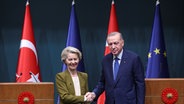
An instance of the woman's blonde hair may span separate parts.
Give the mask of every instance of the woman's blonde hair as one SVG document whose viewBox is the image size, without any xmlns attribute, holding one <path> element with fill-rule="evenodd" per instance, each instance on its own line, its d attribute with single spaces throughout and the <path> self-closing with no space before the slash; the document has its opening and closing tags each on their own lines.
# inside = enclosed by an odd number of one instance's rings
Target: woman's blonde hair
<svg viewBox="0 0 184 104">
<path fill-rule="evenodd" d="M 64 48 L 61 54 L 61 61 L 65 62 L 66 59 L 68 55 L 68 53 L 72 53 L 77 54 L 77 55 L 80 61 L 82 58 L 82 53 L 76 48 L 71 46 L 67 46 L 69 47 Z"/>
</svg>

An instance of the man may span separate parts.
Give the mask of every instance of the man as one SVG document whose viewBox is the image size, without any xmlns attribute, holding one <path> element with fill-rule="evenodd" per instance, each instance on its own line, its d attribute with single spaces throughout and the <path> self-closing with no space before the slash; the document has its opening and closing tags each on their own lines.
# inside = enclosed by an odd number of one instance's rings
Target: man
<svg viewBox="0 0 184 104">
<path fill-rule="evenodd" d="M 107 42 L 110 49 L 111 53 L 105 56 L 102 61 L 102 71 L 99 82 L 98 83 L 96 87 L 93 91 L 93 92 L 86 94 L 88 95 L 86 96 L 91 98 L 91 100 L 96 99 L 98 98 L 100 94 L 104 91 L 106 92 L 106 97 L 105 104 L 144 104 L 145 96 L 145 88 L 144 71 L 142 63 L 139 57 L 139 56 L 134 53 L 123 48 L 124 46 L 124 41 L 122 36 L 121 33 L 117 32 L 111 32 L 107 37 Z M 116 61 L 119 65 L 119 70 L 117 71 L 117 75 L 115 75 L 115 70 L 117 69 L 115 68 Z"/>
</svg>

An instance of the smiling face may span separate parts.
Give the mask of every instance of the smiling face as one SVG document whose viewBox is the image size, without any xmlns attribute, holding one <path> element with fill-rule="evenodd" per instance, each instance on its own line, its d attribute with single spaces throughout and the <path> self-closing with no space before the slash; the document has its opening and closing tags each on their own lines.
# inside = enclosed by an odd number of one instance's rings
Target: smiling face
<svg viewBox="0 0 184 104">
<path fill-rule="evenodd" d="M 82 54 L 78 49 L 74 47 L 69 46 L 64 49 L 63 50 L 61 54 L 61 59 L 66 65 L 68 70 L 69 69 L 71 71 L 77 71 L 77 67 L 79 63 L 79 62 L 82 58 Z"/>
<path fill-rule="evenodd" d="M 79 63 L 79 58 L 77 54 L 75 53 L 68 53 L 67 57 L 65 61 L 65 65 L 66 64 L 68 69 L 72 71 L 77 70 L 77 67 Z"/>
<path fill-rule="evenodd" d="M 112 34 L 109 34 L 108 38 L 107 36 L 107 42 L 110 50 L 112 54 L 116 56 L 120 53 L 123 48 L 124 44 L 124 40 L 122 38 L 120 33 L 116 32 Z"/>
</svg>

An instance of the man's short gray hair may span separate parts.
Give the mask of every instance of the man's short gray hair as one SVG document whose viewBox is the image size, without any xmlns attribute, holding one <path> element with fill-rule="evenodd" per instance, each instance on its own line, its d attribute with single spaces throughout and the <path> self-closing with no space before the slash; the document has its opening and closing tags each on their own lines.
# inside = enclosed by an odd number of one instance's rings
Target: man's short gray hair
<svg viewBox="0 0 184 104">
<path fill-rule="evenodd" d="M 117 35 L 115 34 L 120 34 L 120 36 L 123 40 L 123 37 L 121 33 L 119 32 L 112 32 L 108 34 L 107 37 Z"/>
</svg>

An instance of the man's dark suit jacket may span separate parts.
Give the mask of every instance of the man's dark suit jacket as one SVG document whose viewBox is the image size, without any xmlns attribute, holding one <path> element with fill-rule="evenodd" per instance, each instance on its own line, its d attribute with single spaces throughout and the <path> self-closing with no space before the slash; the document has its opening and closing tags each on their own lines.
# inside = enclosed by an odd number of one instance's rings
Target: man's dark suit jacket
<svg viewBox="0 0 184 104">
<path fill-rule="evenodd" d="M 139 57 L 139 56 L 132 52 L 127 50 L 123 50 L 123 54 L 121 60 L 120 66 L 116 80 L 113 79 L 113 64 L 112 66 L 113 60 L 113 56 L 111 53 L 105 56 L 102 62 L 102 71 L 100 79 L 96 87 L 93 91 L 96 95 L 98 97 L 104 90 L 106 94 L 105 96 L 106 96 L 105 104 L 144 104 L 145 96 L 145 90 L 144 69 L 141 61 Z"/>
</svg>

